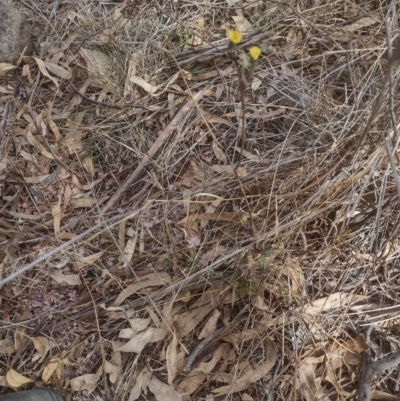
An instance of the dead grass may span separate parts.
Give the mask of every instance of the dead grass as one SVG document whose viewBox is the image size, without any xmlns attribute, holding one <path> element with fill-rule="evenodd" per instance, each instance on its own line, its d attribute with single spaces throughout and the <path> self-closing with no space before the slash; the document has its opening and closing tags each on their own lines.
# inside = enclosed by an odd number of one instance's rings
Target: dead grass
<svg viewBox="0 0 400 401">
<path fill-rule="evenodd" d="M 240 2 L 202 1 L 160 2 L 139 2 L 93 1 L 43 2 L 22 2 L 36 38 L 34 58 L 25 58 L 17 69 L 0 76 L 1 110 L 10 102 L 6 131 L 1 133 L 0 278 L 15 277 L 1 288 L 0 384 L 9 387 L 26 387 L 26 380 L 58 389 L 69 399 L 139 400 L 302 400 L 355 399 L 362 352 L 370 345 L 359 335 L 367 323 L 394 338 L 398 337 L 398 286 L 398 243 L 399 213 L 396 183 L 383 138 L 396 150 L 398 137 L 385 78 L 388 67 L 384 23 L 388 19 L 392 39 L 397 35 L 398 4 L 394 1 L 251 1 L 240 10 Z M 226 55 L 226 28 L 248 24 L 242 45 L 261 44 L 267 49 L 257 65 L 252 86 L 245 91 L 245 144 L 238 176 L 234 170 L 240 157 L 241 101 L 236 66 Z M 397 372 L 385 372 L 374 384 L 375 397 L 397 393 Z M 375 336 L 374 351 L 379 357 L 396 348 L 394 343 Z M 108 203 L 143 160 L 143 169 L 114 204 Z M 396 117 L 398 65 L 393 65 L 393 113 Z M 204 337 L 208 339 L 189 368 L 184 366 Z M 165 139 L 150 159 L 146 155 L 160 137 Z M 189 99 L 203 91 L 192 106 Z M 87 97 L 77 95 L 70 82 Z"/>
</svg>

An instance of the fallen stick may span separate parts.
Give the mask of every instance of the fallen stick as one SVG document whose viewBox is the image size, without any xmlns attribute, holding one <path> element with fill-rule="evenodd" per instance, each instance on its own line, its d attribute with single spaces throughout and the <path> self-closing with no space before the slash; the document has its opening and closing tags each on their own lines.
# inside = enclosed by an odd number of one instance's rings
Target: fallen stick
<svg viewBox="0 0 400 401">
<path fill-rule="evenodd" d="M 120 199 L 125 191 L 131 186 L 144 170 L 145 166 L 149 163 L 151 159 L 158 151 L 165 142 L 170 136 L 178 124 L 196 102 L 200 99 L 204 92 L 203 90 L 193 95 L 191 100 L 188 101 L 175 116 L 150 148 L 137 167 L 125 182 L 109 200 L 106 205 L 102 208 L 101 212 L 104 214 L 114 206 Z"/>
<path fill-rule="evenodd" d="M 372 361 L 371 347 L 363 353 L 361 368 L 359 374 L 358 397 L 358 401 L 371 401 L 371 389 L 373 380 L 375 376 L 388 369 L 390 369 L 400 364 L 400 351 L 394 352 L 389 353 L 384 357 L 375 361 Z M 372 325 L 366 328 L 365 334 L 366 342 L 370 345 L 370 335 L 373 327 Z"/>
</svg>

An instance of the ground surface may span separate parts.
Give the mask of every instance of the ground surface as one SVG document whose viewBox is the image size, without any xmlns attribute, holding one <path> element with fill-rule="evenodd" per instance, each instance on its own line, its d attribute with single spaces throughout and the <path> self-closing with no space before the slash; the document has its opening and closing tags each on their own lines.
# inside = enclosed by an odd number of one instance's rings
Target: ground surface
<svg viewBox="0 0 400 401">
<path fill-rule="evenodd" d="M 320 0 L 256 1 L 214 0 L 116 1 L 112 0 L 20 1 L 33 41 L 33 55 L 0 68 L 0 186 L 0 276 L 1 280 L 0 383 L 3 392 L 43 385 L 58 389 L 67 399 L 114 400 L 356 400 L 362 352 L 371 346 L 374 359 L 396 350 L 398 331 L 399 219 L 397 176 L 392 169 L 397 163 L 398 70 L 396 40 L 400 13 L 397 1 Z M 372 382 L 374 399 L 399 400 L 396 368 L 382 372 Z M 242 94 L 240 82 L 240 56 L 251 45 L 259 45 L 264 53 L 254 66 L 254 76 Z M 235 51 L 228 53 L 227 29 L 235 28 L 243 32 L 243 40 Z M 365 341 L 361 331 L 372 322 L 377 332 Z M 394 42 L 394 58 L 388 52 L 388 43 Z"/>
</svg>

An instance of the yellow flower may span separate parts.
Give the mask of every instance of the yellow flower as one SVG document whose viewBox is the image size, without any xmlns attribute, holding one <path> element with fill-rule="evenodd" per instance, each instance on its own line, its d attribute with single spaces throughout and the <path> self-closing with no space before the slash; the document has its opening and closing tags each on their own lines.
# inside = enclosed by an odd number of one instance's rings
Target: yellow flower
<svg viewBox="0 0 400 401">
<path fill-rule="evenodd" d="M 258 59 L 261 54 L 261 50 L 260 47 L 256 46 L 252 46 L 249 50 L 249 53 L 252 60 L 255 61 Z"/>
<path fill-rule="evenodd" d="M 228 32 L 228 37 L 230 42 L 235 45 L 241 42 L 242 38 L 242 36 L 241 32 L 238 31 L 233 29 L 229 29 Z"/>
</svg>

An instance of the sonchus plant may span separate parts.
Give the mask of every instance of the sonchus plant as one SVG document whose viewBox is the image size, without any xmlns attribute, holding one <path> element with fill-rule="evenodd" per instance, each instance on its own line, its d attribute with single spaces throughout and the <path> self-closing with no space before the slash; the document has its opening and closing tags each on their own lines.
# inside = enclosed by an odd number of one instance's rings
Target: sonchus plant
<svg viewBox="0 0 400 401">
<path fill-rule="evenodd" d="M 228 48 L 231 58 L 235 61 L 238 68 L 238 76 L 242 107 L 241 106 L 242 128 L 240 143 L 241 150 L 235 170 L 236 175 L 241 162 L 244 148 L 245 136 L 245 109 L 244 105 L 245 101 L 245 90 L 252 81 L 256 64 L 261 54 L 261 47 L 257 46 L 252 46 L 246 51 L 237 51 L 237 46 L 242 40 L 242 35 L 239 31 L 232 29 L 228 29 L 228 41 L 229 39 Z"/>
<path fill-rule="evenodd" d="M 237 55 L 236 49 L 237 45 L 242 41 L 242 36 L 241 32 L 233 29 L 228 29 L 228 49 L 232 57 L 237 57 L 239 60 L 239 78 L 242 90 L 243 89 L 247 88 L 249 84 L 252 81 L 256 64 L 262 52 L 260 46 L 251 46 L 247 52 L 241 50 Z"/>
</svg>

